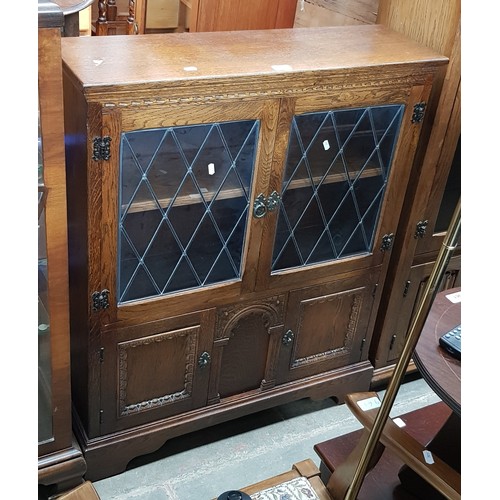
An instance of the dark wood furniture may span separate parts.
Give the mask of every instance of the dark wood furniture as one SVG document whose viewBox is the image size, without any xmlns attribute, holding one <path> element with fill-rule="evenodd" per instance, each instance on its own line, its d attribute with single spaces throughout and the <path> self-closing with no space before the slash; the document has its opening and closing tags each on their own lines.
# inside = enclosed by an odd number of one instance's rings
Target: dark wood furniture
<svg viewBox="0 0 500 500">
<path fill-rule="evenodd" d="M 439 346 L 439 337 L 461 323 L 461 303 L 456 297 L 461 293 L 461 288 L 454 288 L 437 294 L 414 352 L 415 363 L 423 377 L 436 393 L 453 411 L 440 430 L 427 445 L 427 449 L 440 458 L 457 471 L 461 471 L 461 361 L 454 358 L 445 350 Z M 425 492 L 427 498 L 441 498 L 439 494 L 429 488 L 425 482 L 410 469 L 404 468 L 400 473 L 400 479 L 407 489 Z"/>
<path fill-rule="evenodd" d="M 380 0 L 377 22 L 384 25 L 434 49 L 450 58 L 450 65 L 440 71 L 427 108 L 428 114 L 418 148 L 397 232 L 379 314 L 377 319 L 370 351 L 370 359 L 375 368 L 373 385 L 386 383 L 401 353 L 414 309 L 419 300 L 441 245 L 460 194 L 460 147 L 461 29 L 460 25 L 461 5 L 459 0 Z M 460 286 L 461 255 L 459 246 L 449 264 L 446 277 L 441 285 L 442 290 Z"/>
<path fill-rule="evenodd" d="M 145 28 L 146 0 L 97 0 L 92 3 L 91 18 L 91 25 L 92 35 L 102 36 L 113 35 L 129 35 L 144 34 Z"/>
<path fill-rule="evenodd" d="M 171 437 L 302 397 L 325 398 L 368 389 L 373 373 L 367 354 L 391 248 L 421 126 L 423 103 L 427 100 L 436 70 L 447 63 L 446 58 L 378 25 L 295 30 L 274 30 L 63 39 L 70 234 L 70 273 L 73 395 L 76 409 L 75 424 L 88 466 L 87 478 L 93 480 L 122 471 L 132 457 L 155 450 Z"/>
<path fill-rule="evenodd" d="M 398 474 L 404 463 L 390 449 L 386 449 L 374 468 L 368 473 L 364 480 L 358 496 L 358 500 L 415 500 L 419 497 L 412 494 L 402 486 Z M 406 431 L 421 444 L 426 445 L 438 432 L 452 412 L 445 403 L 439 402 L 402 415 L 398 417 L 404 422 Z M 333 470 L 346 460 L 363 435 L 363 429 L 316 444 L 314 449 L 320 459 L 321 480 L 327 484 Z"/>
<path fill-rule="evenodd" d="M 64 21 L 63 12 L 52 2 L 38 1 L 38 40 L 39 152 L 38 177 L 39 188 L 38 283 L 38 476 L 39 484 L 47 486 L 51 491 L 60 491 L 80 483 L 86 468 L 82 453 L 74 439 L 71 426 L 69 309 L 65 171 L 61 52 L 60 47 L 61 31 Z"/>
<path fill-rule="evenodd" d="M 374 468 L 365 477 L 359 498 L 365 498 L 430 499 L 459 498 L 460 486 L 461 430 L 460 421 L 460 381 L 461 375 L 460 362 L 439 346 L 439 337 L 461 323 L 461 304 L 455 300 L 461 289 L 455 288 L 437 294 L 424 326 L 414 353 L 415 362 L 427 382 L 446 403 L 424 408 L 402 418 L 407 425 L 400 430 L 390 418 L 387 423 L 380 441 L 386 447 Z M 332 473 L 355 456 L 355 447 L 361 445 L 378 409 L 362 410 L 357 403 L 376 393 L 348 395 L 347 404 L 366 429 L 315 445 L 315 450 L 321 459 L 322 478 L 326 485 Z M 434 465 L 427 466 L 422 454 L 423 449 L 433 454 Z"/>
<path fill-rule="evenodd" d="M 414 352 L 415 363 L 423 377 L 440 398 L 451 408 L 456 415 L 461 416 L 461 361 L 453 357 L 446 350 L 439 346 L 439 337 L 461 323 L 461 301 L 456 301 L 456 295 L 461 293 L 461 288 L 455 288 L 438 293 L 436 297 Z"/>
<path fill-rule="evenodd" d="M 240 490 L 248 495 L 253 495 L 286 482 L 299 478 L 306 478 L 319 499 L 320 500 L 331 500 L 331 497 L 320 478 L 320 471 L 311 459 L 307 459 L 300 462 L 293 464 L 291 470 L 277 475 L 257 483 L 245 487 Z"/>
<path fill-rule="evenodd" d="M 84 483 L 58 497 L 58 500 L 101 500 L 97 493 L 94 487 L 90 481 L 85 481 Z"/>
<path fill-rule="evenodd" d="M 90 6 L 95 0 L 54 0 L 54 3 L 62 10 L 64 17 L 63 32 L 63 36 L 79 36 L 80 29 L 79 14 L 80 12 Z"/>
<path fill-rule="evenodd" d="M 181 0 L 181 12 L 183 12 L 180 22 L 191 32 L 225 31 L 288 28 L 292 28 L 294 24 L 297 0 L 257 0 L 250 2 L 243 0 Z"/>
</svg>

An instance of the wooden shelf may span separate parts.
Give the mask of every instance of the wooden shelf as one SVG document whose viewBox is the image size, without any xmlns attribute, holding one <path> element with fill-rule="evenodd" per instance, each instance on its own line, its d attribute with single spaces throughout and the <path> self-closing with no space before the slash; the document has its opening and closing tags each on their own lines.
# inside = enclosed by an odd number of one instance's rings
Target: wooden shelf
<svg viewBox="0 0 500 500">
<path fill-rule="evenodd" d="M 157 209 L 158 207 L 154 201 L 148 200 L 133 202 L 126 213 L 132 213 L 143 212 Z M 203 202 L 201 194 L 196 193 L 186 195 L 178 196 L 172 206 L 185 206 Z M 369 169 L 364 169 L 361 174 L 361 170 L 351 171 L 349 177 L 351 181 L 357 178 L 367 178 L 381 175 L 381 168 L 371 168 Z M 242 188 L 228 188 L 220 191 L 216 200 L 230 199 L 244 196 L 245 194 Z M 309 178 L 291 180 L 287 187 L 287 190 L 299 189 L 312 186 Z M 333 174 L 328 176 L 323 180 L 322 185 L 338 183 L 346 180 L 345 174 Z M 201 189 L 205 201 L 210 203 L 217 191 L 209 191 Z M 166 197 L 158 200 L 160 206 L 163 210 L 168 207 L 172 200 L 172 197 Z M 321 181 L 322 176 L 314 176 L 312 179 L 315 185 Z M 121 206 L 122 211 L 126 210 L 126 205 Z"/>
</svg>

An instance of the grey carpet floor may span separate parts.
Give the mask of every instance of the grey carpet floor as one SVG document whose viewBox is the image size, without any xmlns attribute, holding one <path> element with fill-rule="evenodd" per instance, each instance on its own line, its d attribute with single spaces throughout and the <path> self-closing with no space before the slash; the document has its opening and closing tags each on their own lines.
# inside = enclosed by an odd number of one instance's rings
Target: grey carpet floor
<svg viewBox="0 0 500 500">
<path fill-rule="evenodd" d="M 228 490 L 241 488 L 289 470 L 293 463 L 309 458 L 319 465 L 319 460 L 313 449 L 314 444 L 360 429 L 360 424 L 344 404 L 337 405 L 332 399 L 313 401 L 307 399 L 280 406 L 170 440 L 167 444 L 154 453 L 132 460 L 125 472 L 93 483 L 102 500 L 210 500 Z M 400 388 L 390 415 L 394 417 L 440 401 L 422 378 L 405 382 Z M 382 397 L 384 391 L 378 391 Z"/>
</svg>

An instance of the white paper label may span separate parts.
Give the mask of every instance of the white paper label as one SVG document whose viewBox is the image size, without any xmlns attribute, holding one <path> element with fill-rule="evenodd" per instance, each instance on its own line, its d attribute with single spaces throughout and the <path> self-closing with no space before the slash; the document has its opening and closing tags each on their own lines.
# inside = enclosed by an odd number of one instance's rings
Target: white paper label
<svg viewBox="0 0 500 500">
<path fill-rule="evenodd" d="M 271 66 L 274 71 L 291 71 L 293 67 L 287 64 L 284 64 L 282 65 L 273 65 Z"/>
<path fill-rule="evenodd" d="M 323 143 L 324 150 L 326 151 L 330 149 L 330 145 L 328 140 L 324 140 Z"/>
<path fill-rule="evenodd" d="M 195 66 L 187 66 L 183 68 L 185 72 L 186 71 L 189 72 L 196 71 L 199 69 Z"/>
<path fill-rule="evenodd" d="M 427 464 L 434 464 L 434 462 L 432 454 L 429 450 L 424 450 L 423 453 L 424 459 Z"/>
<path fill-rule="evenodd" d="M 381 406 L 381 401 L 375 396 L 373 397 L 358 401 L 358 405 L 363 411 L 367 411 Z"/>
<path fill-rule="evenodd" d="M 401 418 L 397 417 L 398 418 L 393 419 L 393 421 L 397 426 L 401 428 L 406 426 L 406 424 Z"/>
<path fill-rule="evenodd" d="M 214 163 L 209 163 L 208 166 L 208 174 L 210 175 L 214 175 L 215 173 L 215 167 Z"/>
<path fill-rule="evenodd" d="M 453 303 L 460 303 L 461 301 L 461 291 L 450 294 L 445 297 Z"/>
</svg>

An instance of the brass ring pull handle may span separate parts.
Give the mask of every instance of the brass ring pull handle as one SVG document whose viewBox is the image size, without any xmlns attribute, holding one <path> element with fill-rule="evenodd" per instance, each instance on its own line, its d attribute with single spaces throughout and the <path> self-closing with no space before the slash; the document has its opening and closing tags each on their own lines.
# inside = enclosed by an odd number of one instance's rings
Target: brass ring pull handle
<svg viewBox="0 0 500 500">
<path fill-rule="evenodd" d="M 267 213 L 275 210 L 278 206 L 280 199 L 280 195 L 274 190 L 267 199 L 261 192 L 254 201 L 254 205 L 253 214 L 255 218 L 260 218 L 264 217 Z"/>
<path fill-rule="evenodd" d="M 255 218 L 261 218 L 265 216 L 267 212 L 267 210 L 266 199 L 262 193 L 260 193 L 257 197 L 254 202 L 254 205 L 253 214 Z"/>
</svg>

